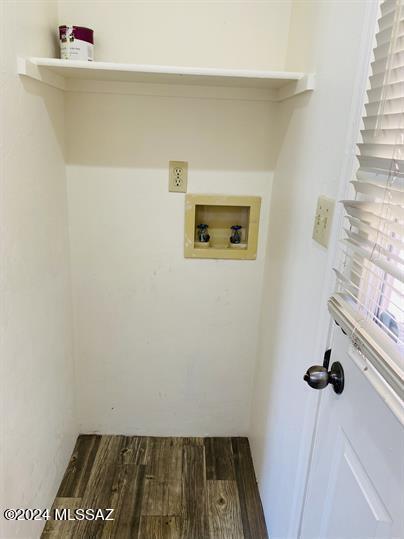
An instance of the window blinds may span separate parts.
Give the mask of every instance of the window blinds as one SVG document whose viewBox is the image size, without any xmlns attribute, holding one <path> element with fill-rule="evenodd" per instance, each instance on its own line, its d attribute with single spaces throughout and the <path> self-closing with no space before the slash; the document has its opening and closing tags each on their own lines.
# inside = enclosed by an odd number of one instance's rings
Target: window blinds
<svg viewBox="0 0 404 539">
<path fill-rule="evenodd" d="M 357 158 L 359 167 L 351 183 L 353 199 L 342 201 L 344 208 L 344 236 L 341 242 L 341 257 L 336 271 L 338 285 L 337 292 L 329 299 L 330 312 L 364 354 L 373 361 L 378 370 L 397 392 L 403 395 L 404 351 L 404 6 L 400 1 L 387 0 L 382 3 L 367 94 Z"/>
</svg>

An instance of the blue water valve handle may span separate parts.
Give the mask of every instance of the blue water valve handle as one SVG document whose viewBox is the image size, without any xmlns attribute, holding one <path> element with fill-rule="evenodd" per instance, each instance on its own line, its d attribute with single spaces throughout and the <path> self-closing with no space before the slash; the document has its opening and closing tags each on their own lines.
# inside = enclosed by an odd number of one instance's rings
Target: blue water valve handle
<svg viewBox="0 0 404 539">
<path fill-rule="evenodd" d="M 234 225 L 230 227 L 233 231 L 233 232 L 230 238 L 230 242 L 234 244 L 239 244 L 241 241 L 241 236 L 239 232 L 239 230 L 243 227 L 239 225 Z"/>
<path fill-rule="evenodd" d="M 198 237 L 200 242 L 205 243 L 209 242 L 210 238 L 210 236 L 207 231 L 208 227 L 208 225 L 206 224 L 198 224 L 197 227 L 199 231 L 198 233 Z"/>
</svg>

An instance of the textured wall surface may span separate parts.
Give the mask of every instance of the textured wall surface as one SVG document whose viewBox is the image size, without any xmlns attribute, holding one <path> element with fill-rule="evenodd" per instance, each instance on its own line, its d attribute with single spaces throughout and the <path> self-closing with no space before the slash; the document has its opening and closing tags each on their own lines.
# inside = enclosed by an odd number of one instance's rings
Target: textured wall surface
<svg viewBox="0 0 404 539">
<path fill-rule="evenodd" d="M 122 96 L 71 93 L 67 99 L 68 166 L 67 171 L 77 358 L 78 406 L 81 430 L 119 433 L 181 435 L 232 435 L 245 433 L 248 427 L 252 382 L 255 363 L 262 275 L 274 154 L 273 124 L 275 116 L 272 103 L 243 101 L 165 97 Z M 262 197 L 262 207 L 258 259 L 254 261 L 184 259 L 184 194 L 168 193 L 168 162 L 171 158 L 189 161 L 189 192 L 257 195 Z"/>
<path fill-rule="evenodd" d="M 57 17 L 56 2 L 20 1 L 0 3 L 2 32 L 1 55 L 1 205 L 0 209 L 1 229 L 1 398 L 2 402 L 1 421 L 2 432 L 1 443 L 1 507 L 50 507 L 75 441 L 76 431 L 74 422 L 71 299 L 69 267 L 65 169 L 63 145 L 64 131 L 63 95 L 57 91 L 33 81 L 20 79 L 16 74 L 16 55 L 54 55 L 53 38 Z M 41 522 L 6 522 L 1 518 L 1 537 L 35 538 L 40 535 Z"/>
<path fill-rule="evenodd" d="M 95 30 L 95 60 L 148 64 L 209 67 L 283 70 L 286 58 L 291 0 L 247 0 L 239 1 L 215 0 L 211 1 L 201 0 L 157 0 L 149 1 L 121 0 L 105 1 L 59 0 L 59 19 L 61 24 L 75 24 L 87 26 Z"/>
<path fill-rule="evenodd" d="M 312 95 L 302 95 L 282 105 L 279 125 L 284 134 L 273 183 L 264 282 L 258 361 L 253 397 L 250 436 L 254 461 L 271 538 L 290 539 L 298 537 L 298 527 L 316 401 L 319 392 L 310 391 L 301 378 L 310 365 L 322 363 L 329 320 L 326 304 L 326 290 L 331 273 L 329 267 L 333 252 L 325 249 L 311 239 L 317 198 L 322 193 L 336 200 L 343 170 L 345 156 L 352 154 L 352 146 L 347 148 L 348 134 L 351 128 L 351 109 L 354 99 L 358 100 L 357 72 L 362 69 L 361 47 L 366 8 L 366 2 L 296 2 L 296 11 L 292 16 L 289 60 L 292 67 L 316 72 L 316 88 Z M 304 43 L 310 35 L 310 46 L 305 43 L 306 57 L 302 53 L 300 42 Z"/>
<path fill-rule="evenodd" d="M 149 434 L 242 435 L 248 428 L 252 383 L 256 358 L 257 334 L 270 191 L 280 135 L 277 123 L 277 105 L 253 99 L 222 99 L 227 93 L 204 88 L 197 94 L 172 87 L 154 89 L 155 96 L 145 97 L 139 85 L 134 96 L 124 84 L 119 95 L 108 95 L 109 87 L 104 85 L 96 95 L 83 91 L 71 92 L 66 98 L 69 221 L 71 242 L 79 417 L 81 431 L 121 432 Z M 105 60 L 161 64 L 243 68 L 282 69 L 286 59 L 291 2 L 175 2 L 80 2 L 62 0 L 59 5 L 60 22 L 79 21 L 95 29 L 95 58 Z M 259 195 L 263 197 L 258 261 L 184 260 L 183 251 L 184 196 L 168 193 L 168 160 L 189 160 L 189 192 Z"/>
</svg>

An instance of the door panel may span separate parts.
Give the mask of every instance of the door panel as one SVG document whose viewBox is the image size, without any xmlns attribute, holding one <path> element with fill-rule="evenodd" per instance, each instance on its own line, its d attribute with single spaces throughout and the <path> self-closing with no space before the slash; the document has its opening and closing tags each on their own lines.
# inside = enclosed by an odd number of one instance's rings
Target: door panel
<svg viewBox="0 0 404 539">
<path fill-rule="evenodd" d="M 329 386 L 322 391 L 318 423 L 304 511 L 301 536 L 305 539 L 361 539 L 404 538 L 404 436 L 402 424 L 367 380 L 352 358 L 353 351 L 348 340 L 340 330 L 335 330 L 331 362 L 340 360 L 345 372 L 345 389 L 341 395 L 336 395 Z"/>
<path fill-rule="evenodd" d="M 340 537 L 383 537 L 388 536 L 392 521 L 380 497 L 343 431 L 339 428 L 333 455 L 330 455 L 330 473 L 324 503 L 324 511 L 321 522 L 320 536 L 332 539 Z M 351 492 L 351 496 L 346 496 L 347 492 Z M 341 503 L 334 503 L 339 499 Z"/>
</svg>

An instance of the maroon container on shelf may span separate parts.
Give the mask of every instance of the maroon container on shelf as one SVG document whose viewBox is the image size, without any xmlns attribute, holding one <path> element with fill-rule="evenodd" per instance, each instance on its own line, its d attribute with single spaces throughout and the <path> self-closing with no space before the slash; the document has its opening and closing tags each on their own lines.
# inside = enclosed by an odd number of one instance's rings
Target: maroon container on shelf
<svg viewBox="0 0 404 539">
<path fill-rule="evenodd" d="M 62 60 L 73 60 L 92 61 L 94 56 L 94 31 L 88 28 L 79 26 L 70 26 L 64 25 L 59 27 L 60 54 Z"/>
</svg>

